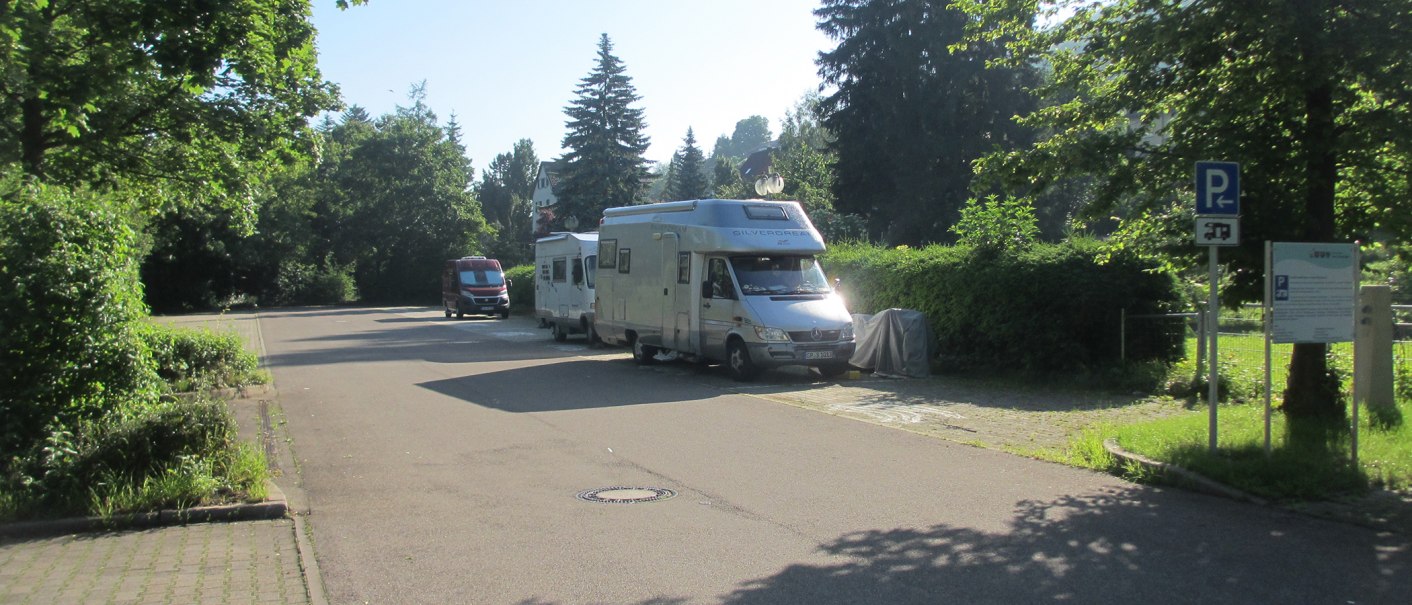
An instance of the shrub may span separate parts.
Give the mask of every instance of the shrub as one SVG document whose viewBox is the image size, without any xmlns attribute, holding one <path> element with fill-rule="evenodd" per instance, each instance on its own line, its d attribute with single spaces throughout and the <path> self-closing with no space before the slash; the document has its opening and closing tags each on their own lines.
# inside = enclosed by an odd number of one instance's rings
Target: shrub
<svg viewBox="0 0 1412 605">
<path fill-rule="evenodd" d="M 235 387 L 264 382 L 267 378 L 258 371 L 258 357 L 253 353 L 245 350 L 239 338 L 234 333 L 219 333 L 206 329 L 188 329 L 150 323 L 142 332 L 143 339 L 151 352 L 158 374 L 175 391 L 188 391 L 207 388 Z"/>
<path fill-rule="evenodd" d="M 42 467 L 31 470 L 32 481 L 5 489 L 6 498 L 0 498 L 0 517 L 51 516 L 78 513 L 103 515 L 176 506 L 188 506 L 215 499 L 262 498 L 268 470 L 262 453 L 247 444 L 238 444 L 235 421 L 225 402 L 202 396 L 165 399 L 157 403 L 118 410 L 99 420 L 83 423 L 76 434 L 64 433 L 60 439 L 50 439 L 47 455 L 34 461 Z"/>
<path fill-rule="evenodd" d="M 842 277 L 844 296 L 854 312 L 872 313 L 894 307 L 922 310 L 936 336 L 942 362 L 953 368 L 974 367 L 1045 372 L 1095 371 L 1116 364 L 1120 356 L 1120 315 L 1166 312 L 1178 308 L 1180 300 L 1175 279 L 1145 262 L 1121 255 L 1101 264 L 1095 260 L 1102 248 L 1096 241 L 1074 240 L 1061 244 L 1036 244 L 1025 250 L 981 252 L 965 246 L 885 249 L 859 245 L 838 245 L 822 258 L 832 277 Z M 1129 344 L 1129 360 L 1175 360 L 1181 356 L 1182 336 L 1153 333 L 1154 342 L 1138 347 Z"/>
<path fill-rule="evenodd" d="M 295 260 L 286 260 L 280 263 L 279 273 L 276 279 L 272 302 L 276 305 L 319 305 L 338 304 L 356 299 L 357 295 L 354 280 L 349 270 L 328 266 L 320 267 Z"/>
<path fill-rule="evenodd" d="M 155 400 L 159 383 L 148 352 L 139 335 L 146 311 L 139 283 L 133 231 L 113 208 L 118 204 L 94 194 L 5 179 L 0 184 L 5 192 L 0 205 L 0 419 L 0 475 L 11 474 L 14 457 L 26 457 L 43 447 L 46 436 L 55 437 L 126 403 Z"/>
<path fill-rule="evenodd" d="M 535 268 L 532 264 L 512 267 L 505 271 L 505 277 L 512 282 L 509 292 L 512 310 L 518 311 L 531 311 L 534 307 L 535 288 L 534 290 Z"/>
</svg>

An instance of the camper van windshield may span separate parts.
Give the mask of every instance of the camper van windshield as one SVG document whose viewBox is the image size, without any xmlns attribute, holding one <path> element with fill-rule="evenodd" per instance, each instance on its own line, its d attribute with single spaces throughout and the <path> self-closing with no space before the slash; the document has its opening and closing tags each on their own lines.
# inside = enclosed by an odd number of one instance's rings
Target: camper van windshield
<svg viewBox="0 0 1412 605">
<path fill-rule="evenodd" d="M 732 267 L 743 294 L 752 295 L 812 294 L 831 292 L 825 276 L 814 257 L 806 255 L 778 255 L 774 256 L 737 256 L 731 258 Z"/>
<path fill-rule="evenodd" d="M 462 286 L 481 287 L 499 286 L 504 285 L 503 272 L 491 270 L 477 269 L 475 270 L 464 270 L 460 271 L 460 281 Z"/>
</svg>

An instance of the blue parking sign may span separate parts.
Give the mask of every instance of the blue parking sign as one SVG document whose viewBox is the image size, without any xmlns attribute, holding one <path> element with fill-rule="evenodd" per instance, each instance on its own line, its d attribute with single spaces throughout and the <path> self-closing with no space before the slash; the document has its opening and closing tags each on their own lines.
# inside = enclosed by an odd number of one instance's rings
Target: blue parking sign
<svg viewBox="0 0 1412 605">
<path fill-rule="evenodd" d="M 1196 215 L 1201 216 L 1240 216 L 1240 197 L 1239 164 L 1232 162 L 1202 161 L 1196 163 Z"/>
</svg>

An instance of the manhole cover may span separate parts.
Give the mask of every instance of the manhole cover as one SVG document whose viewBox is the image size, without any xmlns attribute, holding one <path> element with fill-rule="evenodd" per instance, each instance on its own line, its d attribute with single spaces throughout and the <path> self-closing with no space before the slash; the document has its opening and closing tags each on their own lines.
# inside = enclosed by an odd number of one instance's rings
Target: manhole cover
<svg viewBox="0 0 1412 605">
<path fill-rule="evenodd" d="M 677 493 L 671 489 L 648 487 L 626 487 L 618 486 L 585 490 L 577 494 L 578 499 L 590 502 L 621 504 L 651 502 L 660 501 L 674 497 Z"/>
</svg>

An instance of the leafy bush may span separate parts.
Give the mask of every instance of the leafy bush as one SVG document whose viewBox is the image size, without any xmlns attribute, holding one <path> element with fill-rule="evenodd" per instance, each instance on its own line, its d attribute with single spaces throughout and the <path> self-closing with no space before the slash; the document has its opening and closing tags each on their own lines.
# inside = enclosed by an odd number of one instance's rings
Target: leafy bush
<svg viewBox="0 0 1412 605">
<path fill-rule="evenodd" d="M 250 446 L 237 444 L 236 424 L 225 402 L 198 396 L 167 399 L 155 404 L 114 411 L 98 421 L 84 422 L 76 434 L 64 433 L 57 439 L 51 438 L 45 456 L 35 461 L 43 467 L 30 469 L 31 481 L 5 489 L 7 498 L 0 502 L 0 518 L 23 516 L 50 516 L 75 513 L 103 515 L 176 506 L 188 506 L 216 499 L 263 498 L 268 469 L 262 453 Z"/>
<path fill-rule="evenodd" d="M 971 199 L 961 210 L 959 220 L 950 230 L 958 236 L 958 243 L 976 250 L 991 251 L 1022 250 L 1029 247 L 1038 239 L 1039 233 L 1038 221 L 1031 201 L 1021 198 L 1009 198 L 1001 199 L 993 195 L 983 199 Z"/>
<path fill-rule="evenodd" d="M 287 260 L 281 262 L 273 293 L 273 305 L 322 305 L 343 303 L 356 299 L 357 295 L 351 271 L 328 266 L 321 267 L 295 260 Z"/>
<path fill-rule="evenodd" d="M 254 353 L 245 350 L 239 338 L 233 333 L 219 333 L 206 329 L 189 329 L 150 323 L 141 333 L 152 355 L 159 376 L 177 391 L 189 391 L 206 388 L 236 387 L 265 382 L 268 378 L 258 370 L 258 359 Z"/>
<path fill-rule="evenodd" d="M 980 367 L 1041 372 L 1095 371 L 1118 363 L 1120 356 L 1120 315 L 1125 308 L 1129 315 L 1167 312 L 1178 308 L 1180 299 L 1175 279 L 1140 260 L 1118 255 L 1101 264 L 1095 260 L 1103 249 L 1097 241 L 1075 240 L 1061 244 L 1036 244 L 1025 250 L 985 254 L 966 246 L 884 249 L 860 245 L 837 245 L 822 258 L 832 277 L 842 278 L 844 295 L 853 312 L 874 313 L 891 307 L 922 310 L 937 337 L 941 362 L 952 368 Z M 1175 360 L 1181 356 L 1182 337 L 1154 331 L 1145 342 L 1128 341 L 1129 360 Z"/>
<path fill-rule="evenodd" d="M 14 472 L 14 459 L 35 455 L 45 440 L 128 403 L 155 400 L 159 382 L 140 332 L 146 311 L 139 284 L 133 231 L 114 208 L 117 204 L 94 194 L 7 179 L 0 183 L 5 198 L 0 203 L 0 419 L 0 477 Z"/>
<path fill-rule="evenodd" d="M 517 312 L 529 311 L 533 309 L 535 292 L 534 288 L 535 268 L 532 264 L 512 267 L 505 271 L 505 277 L 513 282 L 509 290 L 512 309 Z"/>
</svg>

